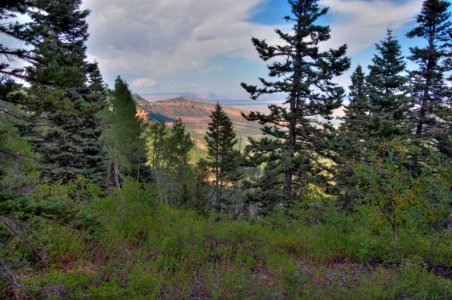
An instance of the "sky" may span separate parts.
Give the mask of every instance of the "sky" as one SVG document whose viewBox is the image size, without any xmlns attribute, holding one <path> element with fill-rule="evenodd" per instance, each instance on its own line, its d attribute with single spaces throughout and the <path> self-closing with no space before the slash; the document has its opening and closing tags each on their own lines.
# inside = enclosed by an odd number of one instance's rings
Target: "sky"
<svg viewBox="0 0 452 300">
<path fill-rule="evenodd" d="M 88 44 L 88 58 L 98 62 L 107 84 L 111 85 L 118 74 L 128 82 L 133 91 L 143 94 L 188 92 L 197 93 L 212 93 L 231 99 L 247 99 L 247 94 L 240 86 L 241 81 L 256 85 L 258 77 L 266 76 L 266 63 L 260 60 L 251 42 L 251 37 L 266 39 L 269 43 L 276 44 L 281 43 L 273 29 L 290 30 L 290 26 L 282 19 L 291 12 L 287 0 L 90 0 L 85 0 L 83 7 L 92 10 L 88 19 L 90 36 Z M 413 45 L 417 41 L 405 39 L 405 33 L 415 25 L 414 21 L 422 6 L 422 0 L 321 0 L 319 5 L 330 7 L 330 12 L 318 22 L 330 25 L 332 38 L 322 46 L 325 48 L 336 47 L 345 43 L 348 45 L 348 55 L 352 60 L 352 69 L 337 80 L 347 87 L 351 73 L 358 64 L 367 66 L 373 56 L 376 42 L 384 38 L 389 26 L 403 45 L 404 53 L 408 54 L 408 47 Z"/>
<path fill-rule="evenodd" d="M 90 60 L 98 62 L 106 82 L 111 86 L 118 75 L 127 81 L 133 91 L 144 94 L 190 92 L 195 93 L 213 93 L 229 99 L 247 99 L 247 94 L 240 86 L 241 82 L 256 84 L 258 78 L 267 75 L 266 63 L 260 60 L 251 42 L 251 37 L 266 39 L 269 43 L 276 44 L 281 43 L 273 29 L 291 30 L 289 26 L 282 18 L 290 13 L 287 0 L 84 0 L 83 8 L 92 10 L 88 18 L 90 37 L 88 44 L 88 56 Z M 348 47 L 348 55 L 352 60 L 352 68 L 337 81 L 345 86 L 349 85 L 349 77 L 354 68 L 359 64 L 367 66 L 373 56 L 376 42 L 385 38 L 387 28 L 391 28 L 402 44 L 404 53 L 408 55 L 408 48 L 418 41 L 406 39 L 405 35 L 415 24 L 415 17 L 421 11 L 422 0 L 321 0 L 320 5 L 329 7 L 331 11 L 318 22 L 330 25 L 332 38 L 322 46 L 326 49 L 347 43 Z"/>
</svg>

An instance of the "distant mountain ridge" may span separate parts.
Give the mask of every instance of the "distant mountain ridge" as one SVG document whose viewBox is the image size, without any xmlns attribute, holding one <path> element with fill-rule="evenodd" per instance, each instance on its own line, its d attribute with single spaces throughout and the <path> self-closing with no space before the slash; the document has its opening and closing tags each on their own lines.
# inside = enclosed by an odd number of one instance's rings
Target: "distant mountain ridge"
<svg viewBox="0 0 452 300">
<path fill-rule="evenodd" d="M 273 104 L 282 105 L 285 101 L 284 96 L 278 95 L 271 97 L 263 97 L 262 99 L 256 100 L 237 98 L 233 98 L 212 93 L 161 93 L 140 95 L 136 94 L 140 99 L 142 101 L 155 102 L 171 100 L 181 98 L 189 100 L 190 99 L 199 102 L 204 102 L 214 104 L 218 102 L 224 106 L 240 107 L 241 110 L 248 111 L 257 111 L 269 114 L 268 105 Z M 333 118 L 334 116 L 333 124 L 337 125 L 341 123 L 340 117 L 345 115 L 344 109 L 348 104 L 350 102 L 344 99 L 343 106 L 333 111 Z"/>
<path fill-rule="evenodd" d="M 206 149 L 204 138 L 210 119 L 210 115 L 215 108 L 215 104 L 210 102 L 188 99 L 184 97 L 179 97 L 167 100 L 157 101 L 152 102 L 148 101 L 143 97 L 134 93 L 134 98 L 137 102 L 140 110 L 149 113 L 150 115 L 155 114 L 162 117 L 170 119 L 181 119 L 186 126 L 188 132 L 190 133 L 199 149 Z M 247 144 L 248 137 L 258 137 L 262 135 L 259 124 L 245 120 L 242 116 L 242 112 L 248 112 L 234 107 L 223 106 L 223 109 L 232 121 L 240 143 L 242 147 Z"/>
<path fill-rule="evenodd" d="M 212 93 L 201 93 L 187 92 L 182 93 L 166 93 L 146 94 L 140 95 L 141 98 L 151 102 L 169 100 L 177 98 L 194 99 L 198 101 L 215 103 L 222 100 L 229 100 L 229 97 L 222 96 Z"/>
</svg>

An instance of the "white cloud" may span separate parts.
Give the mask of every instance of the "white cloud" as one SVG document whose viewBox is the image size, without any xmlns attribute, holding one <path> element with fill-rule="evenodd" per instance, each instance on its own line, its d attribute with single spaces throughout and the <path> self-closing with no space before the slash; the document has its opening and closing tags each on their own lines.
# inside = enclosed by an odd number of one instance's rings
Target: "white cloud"
<svg viewBox="0 0 452 300">
<path fill-rule="evenodd" d="M 135 88 L 150 87 L 154 86 L 157 82 L 156 80 L 149 78 L 140 78 L 136 79 L 131 82 L 131 86 Z"/>
<path fill-rule="evenodd" d="M 98 60 L 103 70 L 119 73 L 132 70 L 139 76 L 146 76 L 156 74 L 160 76 L 180 72 L 197 70 L 207 65 L 210 59 L 220 56 L 224 56 L 257 59 L 257 55 L 250 41 L 252 36 L 276 39 L 273 26 L 258 25 L 245 21 L 257 6 L 266 0 L 249 0 L 245 1 L 229 0 L 131 0 L 127 1 L 119 0 L 86 0 L 84 6 L 93 10 L 88 20 L 90 26 L 89 57 Z"/>
<path fill-rule="evenodd" d="M 412 20 L 420 12 L 423 0 L 407 0 L 403 1 L 377 0 L 368 1 L 358 0 L 321 0 L 322 5 L 330 7 L 329 13 L 335 15 L 335 19 L 333 24 L 331 24 L 332 34 L 332 38 L 329 44 L 333 46 L 337 46 L 341 44 L 347 43 L 349 47 L 349 53 L 353 54 L 374 45 L 386 35 L 386 29 L 390 27 L 395 31 Z"/>
<path fill-rule="evenodd" d="M 85 0 L 84 7 L 92 10 L 88 22 L 91 35 L 88 45 L 88 55 L 90 60 L 97 60 L 106 78 L 113 78 L 118 74 L 129 80 L 139 78 L 132 82 L 132 87 L 146 87 L 155 86 L 155 80 L 159 81 L 159 88 L 166 87 L 168 82 L 181 86 L 185 82 L 191 82 L 207 91 L 218 92 L 215 86 L 205 86 L 195 77 L 202 73 L 223 74 L 223 78 L 237 78 L 237 83 L 230 87 L 222 86 L 223 90 L 230 89 L 233 94 L 241 91 L 238 82 L 250 80 L 242 74 L 228 74 L 228 65 L 216 63 L 215 57 L 240 58 L 263 64 L 250 41 L 251 37 L 265 39 L 272 45 L 280 42 L 273 28 L 287 29 L 288 25 L 284 23 L 277 25 L 263 25 L 247 21 L 267 0 L 127 0 Z M 348 55 L 352 55 L 372 46 L 384 37 L 386 28 L 390 26 L 396 30 L 413 19 L 420 11 L 422 0 L 321 0 L 320 5 L 330 7 L 332 38 L 324 47 L 335 47 L 347 43 L 349 47 Z M 256 73 L 254 77 L 266 75 Z M 286 5 L 285 1 L 281 0 L 281 5 Z M 153 79 L 147 81 L 148 76 Z"/>
</svg>

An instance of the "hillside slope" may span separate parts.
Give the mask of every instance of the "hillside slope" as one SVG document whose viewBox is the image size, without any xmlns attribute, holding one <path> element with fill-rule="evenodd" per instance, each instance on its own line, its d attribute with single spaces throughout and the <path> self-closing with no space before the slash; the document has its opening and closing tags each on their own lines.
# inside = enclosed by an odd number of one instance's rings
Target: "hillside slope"
<svg viewBox="0 0 452 300">
<path fill-rule="evenodd" d="M 450 299 L 452 288 L 451 280 L 429 272 L 419 263 L 428 258 L 441 263 L 450 262 L 451 254 L 447 247 L 448 232 L 428 239 L 405 231 L 401 236 L 401 253 L 410 261 L 405 264 L 390 263 L 392 249 L 385 243 L 387 230 L 383 235 L 372 235 L 368 228 L 350 227 L 350 219 L 331 218 L 329 222 L 310 227 L 298 221 L 281 226 L 272 224 L 270 219 L 263 219 L 254 224 L 226 219 L 220 221 L 202 217 L 191 211 L 168 207 L 157 202 L 152 193 L 153 186 L 140 187 L 138 183 L 126 179 L 122 189 L 106 197 L 90 199 L 83 209 L 83 214 L 97 217 L 98 223 L 92 223 L 89 231 L 80 231 L 74 226 L 67 226 L 57 223 L 42 223 L 34 229 L 34 241 L 44 246 L 52 263 L 48 269 L 32 269 L 25 264 L 17 276 L 17 288 L 2 287 L 2 279 L 0 275 L 0 299 L 7 299 L 373 299 Z M 423 242 L 414 247 L 413 241 L 421 238 Z M 0 246 L 0 258 L 3 250 Z"/>
<path fill-rule="evenodd" d="M 191 100 L 181 97 L 168 100 L 154 102 L 142 101 L 138 101 L 140 109 L 146 112 L 160 114 L 172 119 L 176 119 L 180 118 L 186 125 L 186 127 L 192 136 L 198 148 L 205 149 L 204 135 L 205 135 L 210 118 L 210 114 L 215 109 L 215 104 L 193 100 Z M 234 125 L 234 129 L 236 130 L 238 139 L 242 141 L 242 146 L 246 144 L 248 137 L 259 137 L 261 134 L 260 125 L 256 123 L 246 121 L 241 115 L 241 112 L 246 112 L 237 108 L 229 106 L 223 106 L 223 109 L 231 119 Z"/>
</svg>

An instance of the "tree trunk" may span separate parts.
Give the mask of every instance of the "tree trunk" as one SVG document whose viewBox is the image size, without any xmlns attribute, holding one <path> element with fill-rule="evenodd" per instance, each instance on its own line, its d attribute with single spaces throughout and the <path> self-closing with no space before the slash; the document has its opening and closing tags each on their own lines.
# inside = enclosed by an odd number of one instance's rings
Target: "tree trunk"
<svg viewBox="0 0 452 300">
<path fill-rule="evenodd" d="M 220 171 L 219 188 L 219 210 L 220 214 L 222 214 L 224 209 L 223 208 L 223 203 L 222 199 L 223 193 L 223 175 L 221 171 Z"/>
<path fill-rule="evenodd" d="M 107 165 L 107 181 L 110 185 L 111 181 L 110 181 L 111 179 L 111 170 L 112 166 L 110 162 L 108 162 Z"/>
<path fill-rule="evenodd" d="M 416 137 L 419 138 L 422 134 L 423 127 L 427 113 L 432 113 L 428 107 L 430 103 L 429 90 L 432 84 L 432 79 L 433 69 L 435 64 L 432 58 L 428 57 L 427 68 L 425 76 L 425 86 L 423 92 L 423 96 L 420 105 L 421 105 L 420 110 L 419 118 L 416 129 Z M 430 35 L 429 40 L 429 51 L 432 52 L 435 50 L 434 40 L 433 39 L 433 35 Z"/>
<path fill-rule="evenodd" d="M 292 160 L 293 153 L 295 148 L 296 140 L 295 132 L 296 128 L 296 119 L 295 115 L 296 111 L 296 107 L 295 103 L 296 99 L 293 99 L 290 104 L 291 117 L 289 127 L 289 137 L 287 150 L 289 155 L 289 161 L 288 161 L 284 171 L 285 175 L 284 186 L 284 195 L 287 201 L 291 199 L 292 193 L 292 179 L 293 175 Z"/>
<path fill-rule="evenodd" d="M 219 161 L 219 157 L 218 150 L 217 148 L 216 154 L 216 158 L 215 164 L 216 162 L 215 169 L 215 186 L 216 198 L 214 206 L 216 211 L 220 210 L 218 208 L 220 204 L 220 197 L 219 182 L 220 178 Z"/>
<path fill-rule="evenodd" d="M 394 250 L 394 255 L 397 255 L 400 247 L 400 243 L 396 226 L 394 225 L 396 224 L 391 224 L 393 235 L 395 243 Z"/>
<path fill-rule="evenodd" d="M 428 113 L 431 113 L 429 106 L 431 106 L 429 94 L 429 90 L 431 83 L 431 75 L 432 71 L 430 70 L 431 66 L 431 62 L 429 60 L 428 66 L 429 70 L 426 76 L 426 81 L 420 105 L 420 109 L 416 127 L 415 137 L 417 145 L 420 146 L 423 132 L 424 128 L 425 119 Z M 421 170 L 419 164 L 419 155 L 416 153 L 413 157 L 412 169 L 412 173 L 416 176 L 420 175 Z"/>
<path fill-rule="evenodd" d="M 121 188 L 119 178 L 119 167 L 117 163 L 115 161 L 113 166 L 114 168 L 114 177 L 115 187 L 120 189 Z"/>
<path fill-rule="evenodd" d="M 296 127 L 297 121 L 298 103 L 300 99 L 299 91 L 300 92 L 299 80 L 300 82 L 301 63 L 303 59 L 302 56 L 302 48 L 301 41 L 297 41 L 296 47 L 296 52 L 294 61 L 293 78 L 293 84 L 291 93 L 290 98 L 290 109 L 289 132 L 288 148 L 287 149 L 289 156 L 289 161 L 288 161 L 284 171 L 285 175 L 284 186 L 284 191 L 285 201 L 290 201 L 292 196 L 292 191 L 293 171 L 292 160 L 296 144 Z M 296 26 L 297 30 L 301 30 L 303 26 L 300 19 L 299 19 Z M 300 2 L 299 5 L 303 5 Z"/>
</svg>

